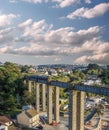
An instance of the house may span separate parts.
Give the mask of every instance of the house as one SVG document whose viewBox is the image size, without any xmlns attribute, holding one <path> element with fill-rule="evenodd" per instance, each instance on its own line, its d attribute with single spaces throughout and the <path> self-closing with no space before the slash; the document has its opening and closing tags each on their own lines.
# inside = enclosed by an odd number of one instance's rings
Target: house
<svg viewBox="0 0 109 130">
<path fill-rule="evenodd" d="M 48 71 L 48 75 L 57 76 L 58 74 L 56 70 L 54 69 L 52 69 Z"/>
<path fill-rule="evenodd" d="M 45 75 L 49 75 L 48 70 L 47 72 L 46 70 Z"/>
<path fill-rule="evenodd" d="M 12 122 L 8 117 L 4 116 L 0 116 L 0 130 L 8 130 L 8 126 L 12 125 Z"/>
<path fill-rule="evenodd" d="M 39 113 L 38 115 L 35 109 L 30 109 L 26 110 L 22 111 L 23 112 L 17 115 L 17 122 L 22 125 L 32 128 L 38 126 L 39 124 Z"/>
<path fill-rule="evenodd" d="M 34 68 L 30 68 L 29 71 L 29 73 L 36 73 L 36 70 Z"/>
<path fill-rule="evenodd" d="M 62 110 L 67 110 L 68 108 L 68 104 L 66 104 L 62 106 L 59 108 Z"/>
<path fill-rule="evenodd" d="M 8 130 L 8 126 L 7 126 L 4 124 L 0 123 L 0 130 Z"/>
<path fill-rule="evenodd" d="M 7 117 L 5 116 L 0 116 L 0 123 L 4 124 L 4 125 L 8 126 L 12 125 L 12 121 Z"/>
<path fill-rule="evenodd" d="M 97 78 L 98 79 L 93 79 L 87 80 L 83 83 L 86 85 L 95 85 L 93 84 L 101 85 L 101 79 Z"/>
<path fill-rule="evenodd" d="M 94 81 L 92 80 L 87 80 L 83 83 L 86 85 L 93 85 L 94 83 Z"/>
<path fill-rule="evenodd" d="M 69 99 L 64 99 L 60 98 L 59 100 L 59 104 L 64 105 L 68 100 Z"/>
<path fill-rule="evenodd" d="M 64 69 L 63 71 L 63 75 L 64 73 L 66 75 L 71 73 L 72 72 L 68 69 Z"/>
</svg>

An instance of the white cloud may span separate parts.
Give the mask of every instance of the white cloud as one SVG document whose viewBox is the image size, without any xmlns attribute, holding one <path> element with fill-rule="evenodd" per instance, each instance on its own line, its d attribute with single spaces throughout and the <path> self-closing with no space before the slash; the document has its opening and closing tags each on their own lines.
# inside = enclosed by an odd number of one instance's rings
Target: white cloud
<svg viewBox="0 0 109 130">
<path fill-rule="evenodd" d="M 92 0 L 85 0 L 85 3 L 90 4 Z"/>
<path fill-rule="evenodd" d="M 90 29 L 84 30 L 80 30 L 76 32 L 72 31 L 75 29 L 71 27 L 61 28 L 54 30 L 52 28 L 53 25 L 48 25 L 44 19 L 39 21 L 33 22 L 32 19 L 29 19 L 21 23 L 15 28 L 3 29 L 0 33 L 0 43 L 5 44 L 6 44 L 10 41 L 12 43 L 18 44 L 21 43 L 27 44 L 29 46 L 25 46 L 20 48 L 15 49 L 15 52 L 13 51 L 15 53 L 17 53 L 17 51 L 19 55 L 21 50 L 21 54 L 26 54 L 28 53 L 33 55 L 38 54 L 40 55 L 41 53 L 47 55 L 51 53 L 55 55 L 60 54 L 58 55 L 66 54 L 70 55 L 68 54 L 76 53 L 77 49 L 79 53 L 79 49 L 78 47 L 82 46 L 85 42 L 89 41 L 95 38 L 99 35 L 101 28 L 97 26 L 89 28 Z M 39 49 L 39 45 L 41 46 Z M 48 53 L 45 52 L 48 51 Z M 34 54 L 33 52 L 34 49 Z M 58 49 L 57 47 L 58 45 Z M 83 47 L 84 49 L 84 46 Z M 42 51 L 39 51 L 40 50 Z"/>
<path fill-rule="evenodd" d="M 90 40 L 83 43 L 80 47 L 76 47 L 74 48 L 74 52 L 79 53 L 89 53 L 87 54 L 91 53 L 89 54 L 95 54 L 93 55 L 98 54 L 105 53 L 109 52 L 109 42 L 105 42 L 98 38 L 94 38 Z"/>
<path fill-rule="evenodd" d="M 45 42 L 50 43 L 54 43 L 60 45 L 58 44 L 65 45 L 78 46 L 82 45 L 85 41 L 90 40 L 97 36 L 99 34 L 100 30 L 101 29 L 97 26 L 93 27 L 92 27 L 86 30 L 79 30 L 78 32 L 74 32 L 72 27 L 61 28 L 56 30 L 52 30 L 45 34 Z"/>
<path fill-rule="evenodd" d="M 45 3 L 50 2 L 56 3 L 57 4 L 53 7 L 61 7 L 62 8 L 73 5 L 75 3 L 79 3 L 81 1 L 79 0 L 21 0 L 23 1 L 31 3 L 35 3 L 36 4 L 40 3 L 45 2 Z"/>
<path fill-rule="evenodd" d="M 0 47 L 0 51 L 1 55 L 3 53 L 5 53 L 11 49 L 11 47 L 10 46 L 6 46 L 1 48 Z"/>
<path fill-rule="evenodd" d="M 52 2 L 57 2 L 58 3 L 58 7 L 64 8 L 65 7 L 73 5 L 75 3 L 79 3 L 81 1 L 79 0 L 52 0 Z"/>
<path fill-rule="evenodd" d="M 9 28 L 4 28 L 0 30 L 0 45 L 6 45 L 10 44 L 8 45 L 12 44 L 12 46 L 15 41 L 16 32 L 16 28 L 14 27 L 9 27 L 11 28 L 7 27 Z"/>
<path fill-rule="evenodd" d="M 24 1 L 31 3 L 36 3 L 34 4 L 40 3 L 43 1 L 41 0 L 21 0 Z"/>
<path fill-rule="evenodd" d="M 19 1 L 15 0 L 9 0 L 10 3 L 17 3 Z"/>
<path fill-rule="evenodd" d="M 108 42 L 104 42 L 99 39 L 93 39 L 84 43 L 80 46 L 76 47 L 78 46 L 70 46 L 64 45 L 66 46 L 58 45 L 58 47 L 53 45 L 53 44 L 52 42 L 50 46 L 50 44 L 46 44 L 45 42 L 45 44 L 31 43 L 31 45 L 30 46 L 26 46 L 14 49 L 10 51 L 9 49 L 9 53 L 11 53 L 21 55 L 26 55 L 43 56 L 59 56 L 57 57 L 62 56 L 71 56 L 75 54 L 77 54 L 81 56 L 81 54 L 87 54 L 88 52 L 89 57 L 93 55 L 100 55 L 105 53 L 109 53 L 109 44 Z M 84 57 L 77 59 L 78 62 L 80 59 L 80 62 L 85 59 L 82 58 Z"/>
<path fill-rule="evenodd" d="M 31 37 L 33 38 L 33 40 L 37 39 L 37 41 L 39 40 L 43 40 L 40 38 L 43 38 L 45 33 L 47 33 L 47 31 L 49 31 L 52 27 L 54 25 L 50 24 L 52 25 L 48 25 L 44 19 L 36 22 L 32 22 L 31 18 L 30 20 L 29 18 L 28 20 L 18 25 L 19 28 L 23 31 L 22 34 L 23 37 L 21 38 L 25 37 L 24 38 L 28 37 L 26 38 Z"/>
<path fill-rule="evenodd" d="M 104 54 L 109 53 L 109 42 L 105 42 L 101 40 L 100 33 L 102 29 L 102 27 L 96 26 L 88 28 L 89 29 L 75 31 L 73 27 L 68 27 L 56 29 L 52 29 L 53 25 L 48 25 L 44 19 L 35 22 L 31 19 L 29 19 L 19 24 L 15 27 L 9 26 L 11 27 L 5 27 L 0 30 L 0 53 L 5 53 L 19 55 L 26 55 L 50 57 L 55 56 L 55 61 L 57 61 L 61 60 L 60 57 L 68 56 L 73 57 L 74 55 L 78 55 L 78 57 L 82 56 L 83 55 L 88 54 L 88 58 L 92 57 L 93 56 L 98 56 L 98 60 L 100 54 Z M 78 61 L 85 61 L 86 57 L 82 57 L 78 59 L 76 60 Z M 105 54 L 104 57 L 106 57 Z"/>
<path fill-rule="evenodd" d="M 30 25 L 32 23 L 32 19 L 29 19 L 24 22 L 19 24 L 18 26 L 22 28 L 23 28 Z"/>
<path fill-rule="evenodd" d="M 83 56 L 79 58 L 74 61 L 76 63 L 91 63 L 104 64 L 109 64 L 109 53 L 103 53 L 99 54 L 90 56 Z"/>
<path fill-rule="evenodd" d="M 19 48 L 14 49 L 10 51 L 9 49 L 9 53 L 20 55 L 27 55 L 42 56 L 49 56 L 56 55 L 56 53 L 55 49 L 52 49 L 47 46 L 35 44 L 34 43 L 32 44 L 28 47 L 29 46 L 26 46 Z"/>
<path fill-rule="evenodd" d="M 90 19 L 96 17 L 101 16 L 107 12 L 108 10 L 109 12 L 109 3 L 102 3 L 95 6 L 95 7 L 90 9 L 88 8 L 83 8 L 85 7 L 80 8 L 68 15 L 67 14 L 67 18 L 71 19 L 80 18 L 85 18 Z"/>
<path fill-rule="evenodd" d="M 56 30 L 54 30 L 44 31 L 44 33 L 42 33 L 43 31 L 43 29 L 46 30 L 46 29 L 45 25 L 49 27 L 49 25 L 46 25 L 46 24 L 45 20 L 40 20 L 42 21 L 35 22 L 30 25 L 31 24 L 26 24 L 27 26 L 22 26 L 24 31 L 21 35 L 24 36 L 16 41 L 20 42 L 18 41 L 25 42 L 30 42 L 30 45 L 15 49 L 9 53 L 28 55 L 41 55 L 45 56 L 60 55 L 68 55 L 85 53 L 89 52 L 90 53 L 99 53 L 109 51 L 109 43 L 108 43 L 101 41 L 99 36 L 98 35 L 101 29 L 98 26 L 92 27 L 86 30 L 79 30 L 78 32 L 74 32 L 72 27 L 61 28 Z M 28 23 L 27 21 L 21 24 L 19 25 L 25 25 L 24 23 Z M 42 30 L 38 31 L 40 26 L 41 28 L 42 26 Z M 28 26 L 28 28 L 29 31 L 25 30 Z M 34 34 L 36 28 L 36 32 L 34 36 Z M 30 35 L 32 37 L 29 39 Z"/>
<path fill-rule="evenodd" d="M 7 14 L 3 14 L 1 15 L 0 16 L 0 27 L 6 26 L 12 24 L 12 20 L 17 17 L 15 14 L 11 14 L 5 15 Z"/>
</svg>

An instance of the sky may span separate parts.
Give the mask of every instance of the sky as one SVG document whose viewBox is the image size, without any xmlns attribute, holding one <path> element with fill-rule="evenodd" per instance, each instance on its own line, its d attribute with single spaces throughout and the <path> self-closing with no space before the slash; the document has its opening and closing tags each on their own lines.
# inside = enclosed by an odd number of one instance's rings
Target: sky
<svg viewBox="0 0 109 130">
<path fill-rule="evenodd" d="M 88 64 L 90 63 L 95 64 L 105 65 L 109 64 L 109 0 L 0 0 L 0 61 L 3 62 L 9 61 L 12 62 L 25 65 L 26 64 L 30 65 L 55 64 Z"/>
</svg>

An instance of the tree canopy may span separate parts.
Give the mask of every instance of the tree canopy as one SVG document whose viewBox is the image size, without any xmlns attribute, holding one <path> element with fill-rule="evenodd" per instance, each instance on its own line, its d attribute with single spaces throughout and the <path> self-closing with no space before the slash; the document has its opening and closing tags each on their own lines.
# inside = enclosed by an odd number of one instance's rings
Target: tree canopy
<svg viewBox="0 0 109 130">
<path fill-rule="evenodd" d="M 4 113 L 5 114 L 6 114 L 13 110 L 14 111 L 17 107 L 17 95 L 22 96 L 23 94 L 23 90 L 24 92 L 25 88 L 23 84 L 23 78 L 18 66 L 14 65 L 13 63 L 7 62 L 3 65 L 5 66 L 0 66 L 0 114 Z"/>
</svg>

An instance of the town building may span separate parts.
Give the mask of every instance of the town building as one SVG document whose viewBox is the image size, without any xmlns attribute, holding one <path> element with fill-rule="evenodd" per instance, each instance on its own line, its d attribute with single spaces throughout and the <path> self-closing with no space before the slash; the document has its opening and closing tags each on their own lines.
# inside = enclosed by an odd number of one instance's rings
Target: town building
<svg viewBox="0 0 109 130">
<path fill-rule="evenodd" d="M 2 123 L 8 126 L 12 125 L 12 122 L 8 117 L 4 116 L 0 116 L 0 123 Z"/>
<path fill-rule="evenodd" d="M 39 125 L 39 114 L 37 114 L 36 110 L 32 109 L 27 110 L 21 111 L 23 112 L 17 115 L 17 122 L 22 125 L 32 128 L 34 128 Z"/>
<path fill-rule="evenodd" d="M 8 128 L 11 124 L 12 126 L 12 122 L 8 117 L 4 116 L 0 116 L 0 130 L 8 130 Z"/>
<path fill-rule="evenodd" d="M 8 126 L 7 126 L 4 124 L 0 123 L 0 130 L 8 130 Z"/>
</svg>

